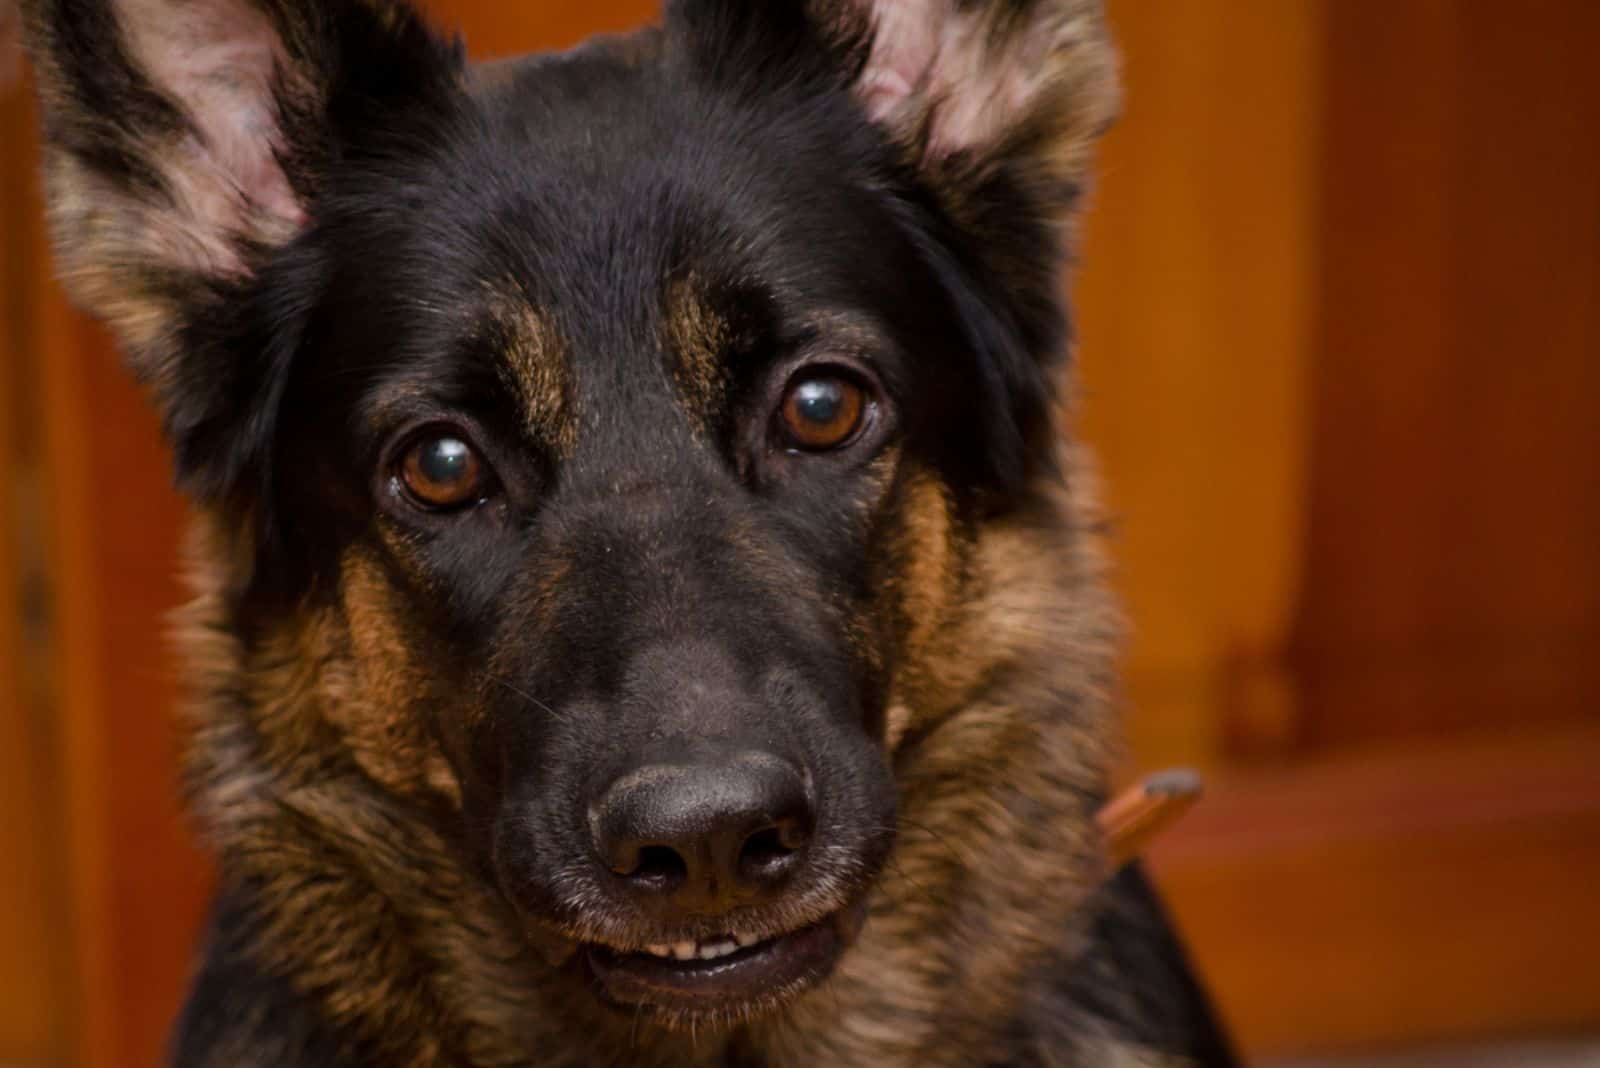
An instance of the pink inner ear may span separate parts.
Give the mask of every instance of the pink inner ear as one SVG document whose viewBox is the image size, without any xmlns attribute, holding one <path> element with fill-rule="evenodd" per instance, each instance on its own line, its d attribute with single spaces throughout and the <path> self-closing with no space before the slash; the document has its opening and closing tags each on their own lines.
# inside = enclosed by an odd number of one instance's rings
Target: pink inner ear
<svg viewBox="0 0 1600 1068">
<path fill-rule="evenodd" d="M 1036 0 L 1025 21 L 997 41 L 990 25 L 992 8 L 999 0 L 967 5 L 957 0 L 857 0 L 866 6 L 876 29 L 871 55 L 857 91 L 871 118 L 895 126 L 916 122 L 931 109 L 928 151 L 937 157 L 980 145 L 998 137 L 1035 103 L 1050 74 L 1049 55 L 1083 34 L 1092 4 L 1077 0 Z"/>
<path fill-rule="evenodd" d="M 119 0 L 118 10 L 132 53 L 151 81 L 187 111 L 197 130 L 179 145 L 155 150 L 183 214 L 168 237 L 182 247 L 174 250 L 193 268 L 228 271 L 241 269 L 238 237 L 270 242 L 283 241 L 304 223 L 304 212 L 276 156 L 283 143 L 272 89 L 274 74 L 285 65 L 281 42 L 267 16 L 246 0 Z"/>
<path fill-rule="evenodd" d="M 923 86 L 938 53 L 945 0 L 866 0 L 876 30 L 869 63 L 863 73 L 858 92 L 869 114 L 875 121 L 893 120 Z"/>
</svg>

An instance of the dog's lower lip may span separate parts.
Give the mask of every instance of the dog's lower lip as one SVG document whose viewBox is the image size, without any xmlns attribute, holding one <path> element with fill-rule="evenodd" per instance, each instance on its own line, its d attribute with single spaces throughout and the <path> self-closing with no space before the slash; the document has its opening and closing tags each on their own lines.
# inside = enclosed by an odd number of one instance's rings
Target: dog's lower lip
<svg viewBox="0 0 1600 1068">
<path fill-rule="evenodd" d="M 694 1016 L 722 1014 L 780 999 L 826 977 L 844 946 L 836 916 L 816 924 L 709 959 L 678 960 L 645 953 L 623 953 L 595 943 L 584 947 L 589 967 L 605 999 L 625 1008 L 654 1008 L 670 1016 Z"/>
</svg>

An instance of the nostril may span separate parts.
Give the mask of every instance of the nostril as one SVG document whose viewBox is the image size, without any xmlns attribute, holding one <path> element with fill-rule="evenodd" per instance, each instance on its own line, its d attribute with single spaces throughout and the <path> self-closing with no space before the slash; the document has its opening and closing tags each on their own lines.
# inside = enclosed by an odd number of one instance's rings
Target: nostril
<svg viewBox="0 0 1600 1068">
<path fill-rule="evenodd" d="M 709 914 L 777 896 L 803 866 L 817 820 L 805 777 L 793 765 L 769 754 L 751 752 L 681 764 L 643 764 L 612 782 L 590 806 L 589 829 L 596 856 L 614 874 L 616 890 L 652 904 Z"/>
<path fill-rule="evenodd" d="M 663 845 L 646 845 L 637 848 L 626 863 L 612 865 L 612 871 L 640 888 L 658 892 L 672 892 L 682 885 L 688 877 L 687 864 L 681 855 L 671 847 Z"/>
<path fill-rule="evenodd" d="M 798 823 L 787 820 L 784 824 L 763 828 L 749 835 L 742 845 L 738 859 L 738 869 L 741 877 L 748 880 L 771 879 L 786 873 L 793 864 L 797 854 L 804 845 L 807 837 Z"/>
</svg>

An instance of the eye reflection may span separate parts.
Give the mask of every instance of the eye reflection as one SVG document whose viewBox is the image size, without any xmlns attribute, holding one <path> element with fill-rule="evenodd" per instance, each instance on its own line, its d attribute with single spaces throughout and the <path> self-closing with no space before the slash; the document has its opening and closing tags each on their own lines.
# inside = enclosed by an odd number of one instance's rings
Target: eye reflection
<svg viewBox="0 0 1600 1068">
<path fill-rule="evenodd" d="M 820 451 L 837 447 L 850 439 L 859 426 L 866 406 L 864 392 L 860 386 L 840 375 L 821 374 L 796 380 L 789 388 L 780 410 L 780 418 L 786 435 L 797 448 Z"/>
<path fill-rule="evenodd" d="M 477 500 L 482 494 L 484 479 L 483 464 L 472 446 L 449 430 L 441 430 L 418 439 L 410 446 L 401 463 L 400 476 L 407 490 L 418 502 L 427 507 L 441 509 L 455 507 Z"/>
</svg>

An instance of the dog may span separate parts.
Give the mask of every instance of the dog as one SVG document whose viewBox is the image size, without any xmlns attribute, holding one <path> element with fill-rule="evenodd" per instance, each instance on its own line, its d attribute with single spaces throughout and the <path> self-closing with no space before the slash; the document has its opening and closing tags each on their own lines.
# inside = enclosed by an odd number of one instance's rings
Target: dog
<svg viewBox="0 0 1600 1068">
<path fill-rule="evenodd" d="M 219 897 L 171 1055 L 181 1068 L 620 1066 L 1223 1066 L 1234 1062 L 1155 897 L 1137 868 L 1110 872 L 1093 820 L 1119 756 L 1113 680 L 1121 623 L 1106 585 L 1091 467 L 1062 424 L 1070 335 L 1062 277 L 1096 139 L 1119 110 L 1115 54 L 1096 0 L 670 0 L 659 25 L 566 52 L 476 65 L 402 0 L 24 0 L 25 33 L 40 90 L 53 240 L 70 294 L 111 326 L 158 408 L 196 517 L 183 636 L 194 700 L 188 795 L 220 868 Z"/>
</svg>

